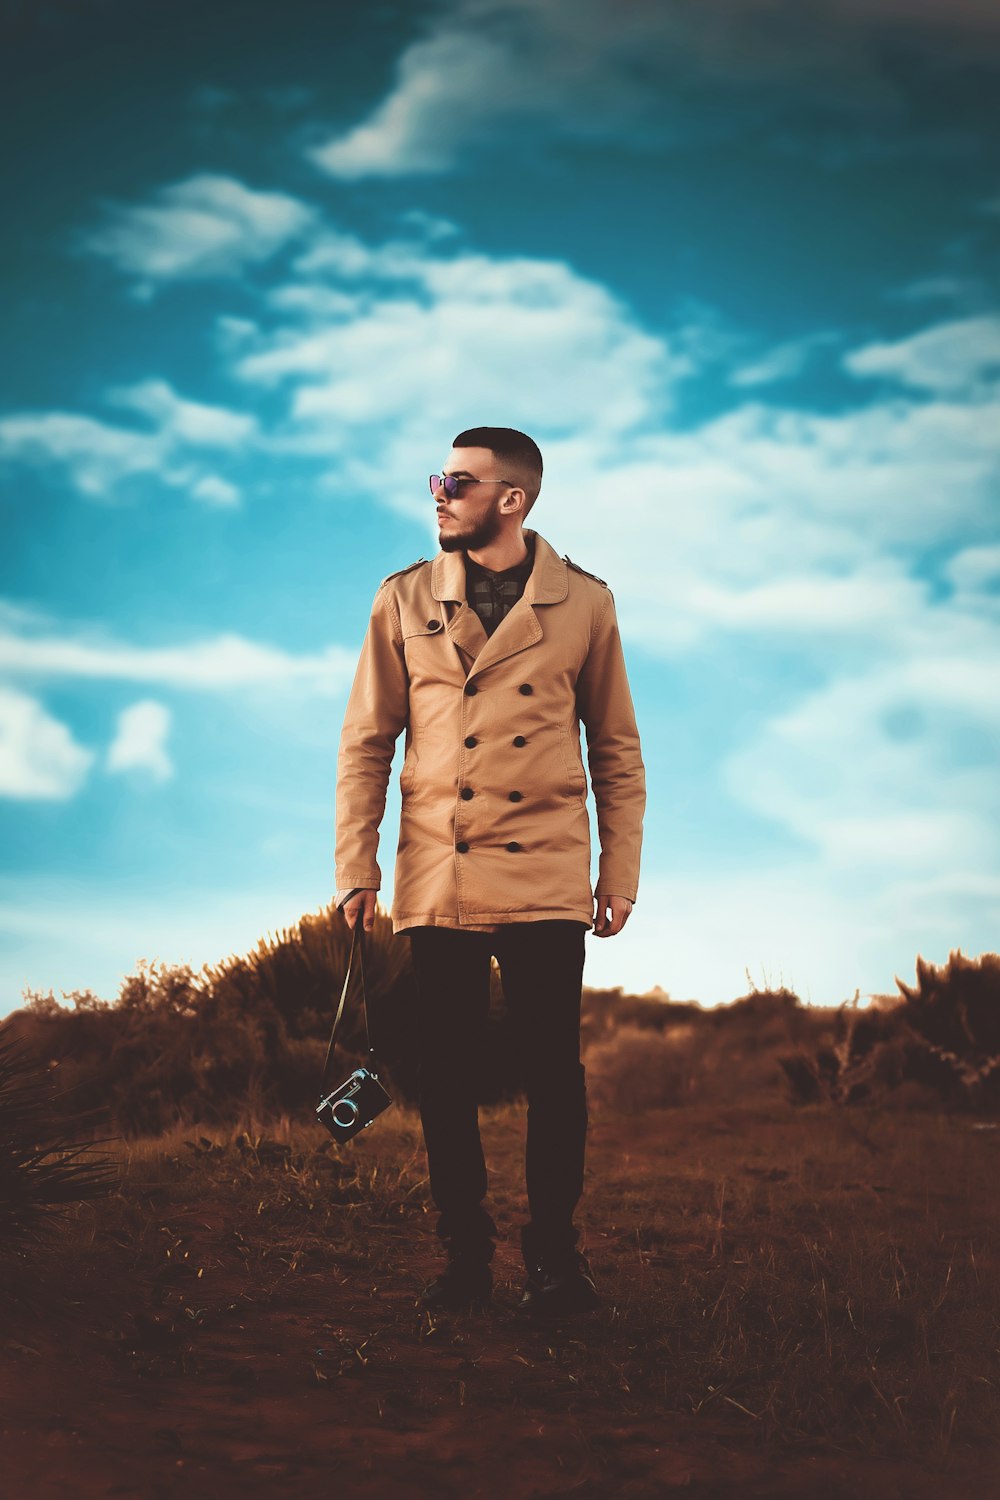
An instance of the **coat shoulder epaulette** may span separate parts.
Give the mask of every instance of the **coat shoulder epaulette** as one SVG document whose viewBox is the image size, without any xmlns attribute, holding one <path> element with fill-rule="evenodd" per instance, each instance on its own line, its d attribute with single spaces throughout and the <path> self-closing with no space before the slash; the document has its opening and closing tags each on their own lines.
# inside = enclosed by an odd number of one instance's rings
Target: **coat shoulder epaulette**
<svg viewBox="0 0 1000 1500">
<path fill-rule="evenodd" d="M 592 579 L 607 588 L 608 584 L 603 580 L 571 560 L 568 556 L 564 555 L 563 560 L 566 564 L 577 572 Z"/>
<path fill-rule="evenodd" d="M 389 574 L 382 581 L 382 586 L 392 579 L 407 573 L 426 563 L 428 560 L 422 557 L 416 561 L 397 571 Z"/>
</svg>

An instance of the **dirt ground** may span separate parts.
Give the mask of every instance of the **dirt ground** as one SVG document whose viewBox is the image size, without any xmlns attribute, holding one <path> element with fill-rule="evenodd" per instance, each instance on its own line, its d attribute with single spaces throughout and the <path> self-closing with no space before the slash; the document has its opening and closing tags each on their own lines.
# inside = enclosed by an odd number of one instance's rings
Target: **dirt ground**
<svg viewBox="0 0 1000 1500">
<path fill-rule="evenodd" d="M 177 1170 L 158 1176 L 153 1156 L 134 1160 L 124 1210 L 109 1203 L 80 1210 L 63 1250 L 43 1252 L 32 1274 L 21 1276 L 1 1341 L 3 1493 L 16 1500 L 75 1497 L 358 1496 L 592 1497 L 687 1496 L 947 1500 L 1000 1493 L 1000 1451 L 977 1435 L 907 1453 L 906 1432 L 854 1446 L 768 1428 L 738 1384 L 692 1390 L 689 1401 L 665 1400 L 670 1366 L 641 1363 L 644 1308 L 650 1308 L 649 1340 L 664 1334 L 688 1267 L 728 1256 L 738 1269 L 763 1220 L 780 1235 L 783 1202 L 801 1204 L 835 1162 L 845 1189 L 865 1191 L 887 1227 L 888 1156 L 914 1143 L 894 1136 L 890 1148 L 832 1137 L 830 1123 L 784 1109 L 762 1117 L 730 1109 L 695 1118 L 683 1111 L 591 1118 L 587 1188 L 579 1219 L 605 1304 L 547 1329 L 526 1326 L 515 1309 L 522 1281 L 516 1231 L 525 1211 L 519 1176 L 523 1138 L 509 1108 L 484 1114 L 483 1135 L 491 1170 L 491 1206 L 507 1236 L 497 1249 L 495 1303 L 487 1313 L 431 1317 L 417 1308 L 416 1294 L 441 1263 L 423 1187 L 415 1121 L 394 1110 L 355 1143 L 355 1155 L 384 1174 L 404 1156 L 411 1172 L 405 1211 L 324 1247 L 274 1211 L 276 1177 L 261 1170 L 257 1202 L 194 1171 L 197 1145 L 173 1157 Z M 961 1126 L 940 1121 L 921 1176 L 900 1199 L 897 1223 L 939 1212 L 957 1236 L 986 1232 L 972 1219 L 976 1182 L 996 1172 L 997 1138 L 963 1134 L 962 1173 L 930 1182 Z M 711 1183 L 710 1206 L 644 1241 L 653 1203 L 684 1190 Z"/>
</svg>

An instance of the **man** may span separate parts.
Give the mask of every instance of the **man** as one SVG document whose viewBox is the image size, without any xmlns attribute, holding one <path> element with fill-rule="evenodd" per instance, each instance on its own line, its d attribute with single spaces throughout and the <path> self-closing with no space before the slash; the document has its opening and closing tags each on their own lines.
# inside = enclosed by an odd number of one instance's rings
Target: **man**
<svg viewBox="0 0 1000 1500">
<path fill-rule="evenodd" d="M 448 1263 L 421 1295 L 424 1308 L 460 1308 L 490 1298 L 496 1225 L 483 1205 L 488 1180 L 479 1131 L 474 1067 L 486 1034 L 491 956 L 496 954 L 523 1067 L 528 1103 L 525 1169 L 530 1220 L 520 1231 L 527 1276 L 520 1306 L 528 1313 L 565 1313 L 597 1305 L 599 1298 L 572 1216 L 582 1194 L 587 1113 L 584 1065 L 580 1062 L 580 1015 L 585 932 L 605 939 L 621 932 L 636 897 L 645 796 L 644 768 L 611 593 L 605 583 L 559 555 L 540 534 L 522 526 L 541 489 L 542 458 L 534 441 L 514 429 L 481 427 L 458 435 L 441 474 L 431 476 L 441 551 L 385 578 L 377 592 L 345 715 L 338 762 L 336 882 L 349 925 L 371 930 L 381 875 L 375 856 L 395 741 L 405 729 L 401 819 L 392 908 L 393 932 L 409 934 L 418 995 L 418 1093 L 431 1189 Z M 590 831 L 579 722 L 584 722 L 601 850 L 596 893 L 591 885 Z"/>
</svg>

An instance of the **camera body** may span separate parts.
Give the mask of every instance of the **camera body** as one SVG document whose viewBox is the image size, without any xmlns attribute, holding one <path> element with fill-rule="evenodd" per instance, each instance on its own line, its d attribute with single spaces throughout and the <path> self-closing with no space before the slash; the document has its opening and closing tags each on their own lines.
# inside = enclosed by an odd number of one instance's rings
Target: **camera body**
<svg viewBox="0 0 1000 1500">
<path fill-rule="evenodd" d="M 336 1141 L 346 1141 L 371 1124 L 375 1117 L 391 1104 L 392 1100 L 373 1071 L 363 1066 L 353 1071 L 346 1081 L 322 1099 L 316 1111 L 318 1119 Z"/>
</svg>

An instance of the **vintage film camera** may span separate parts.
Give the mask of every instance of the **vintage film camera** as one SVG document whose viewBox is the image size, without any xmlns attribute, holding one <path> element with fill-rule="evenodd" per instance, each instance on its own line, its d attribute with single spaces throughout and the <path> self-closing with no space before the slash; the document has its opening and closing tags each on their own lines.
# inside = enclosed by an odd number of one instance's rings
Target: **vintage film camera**
<svg viewBox="0 0 1000 1500">
<path fill-rule="evenodd" d="M 371 1124 L 375 1117 L 393 1102 L 373 1071 L 359 1066 L 340 1087 L 322 1099 L 317 1109 L 317 1116 L 336 1140 L 345 1141 Z"/>
<path fill-rule="evenodd" d="M 379 1080 L 375 1055 L 369 1034 L 364 971 L 364 941 L 360 912 L 353 931 L 351 954 L 338 1009 L 333 1024 L 321 1086 L 321 1097 L 316 1112 L 318 1119 L 337 1142 L 344 1142 L 369 1126 L 393 1101 Z M 336 1033 L 344 1008 L 352 977 L 356 971 L 359 979 L 369 1053 L 370 1065 L 356 1068 L 345 1081 L 335 1088 L 330 1088 Z M 340 904 L 342 908 L 358 891 L 351 891 Z"/>
</svg>

